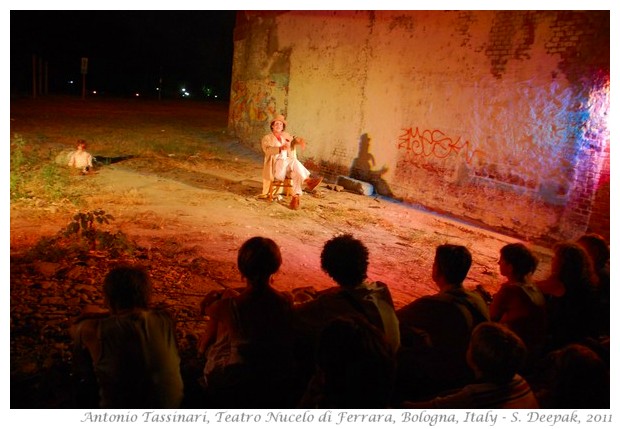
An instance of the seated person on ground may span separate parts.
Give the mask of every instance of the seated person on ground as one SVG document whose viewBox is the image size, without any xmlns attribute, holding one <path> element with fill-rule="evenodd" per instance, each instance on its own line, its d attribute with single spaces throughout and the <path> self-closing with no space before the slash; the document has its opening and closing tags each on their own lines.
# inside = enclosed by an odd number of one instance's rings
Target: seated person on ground
<svg viewBox="0 0 620 429">
<path fill-rule="evenodd" d="M 599 320 L 597 312 L 599 311 L 598 297 L 596 292 L 595 275 L 588 254 L 581 246 L 573 242 L 556 242 L 551 264 L 551 273 L 546 279 L 538 281 L 537 285 L 545 296 L 547 304 L 549 331 L 547 346 L 548 351 L 560 348 L 570 343 L 584 341 L 598 337 Z"/>
<path fill-rule="evenodd" d="M 538 261 L 531 251 L 522 243 L 512 243 L 502 247 L 500 251 L 499 266 L 500 274 L 506 277 L 507 281 L 501 285 L 498 291 L 494 296 L 489 308 L 491 320 L 506 325 L 522 339 L 528 349 L 528 368 L 536 361 L 542 357 L 546 339 L 546 308 L 545 299 L 542 293 L 531 279 L 537 267 Z"/>
<path fill-rule="evenodd" d="M 476 326 L 472 333 L 467 352 L 467 361 L 475 374 L 475 381 L 458 390 L 441 395 L 431 400 L 415 402 L 404 401 L 403 408 L 493 409 L 516 408 L 534 409 L 539 407 L 537 400 L 527 381 L 518 374 L 525 362 L 527 351 L 525 346 L 519 337 L 508 328 L 500 324 L 492 322 L 484 322 Z"/>
<path fill-rule="evenodd" d="M 399 359 L 398 394 L 409 397 L 428 396 L 447 389 L 460 387 L 473 380 L 473 373 L 467 364 L 465 356 L 472 330 L 479 323 L 489 320 L 488 306 L 479 293 L 465 289 L 463 285 L 472 263 L 472 256 L 468 249 L 462 245 L 444 244 L 437 246 L 432 271 L 432 279 L 440 291 L 436 294 L 424 296 L 401 308 L 397 313 L 400 322 L 402 343 Z"/>
<path fill-rule="evenodd" d="M 69 167 L 73 167 L 81 170 L 82 174 L 85 174 L 92 170 L 93 166 L 93 158 L 91 154 L 86 151 L 86 141 L 82 139 L 79 139 L 76 146 L 76 150 L 70 154 L 68 165 Z"/>
<path fill-rule="evenodd" d="M 204 368 L 204 381 L 207 399 L 205 406 L 220 408 L 287 408 L 295 406 L 304 386 L 297 382 L 294 364 L 292 322 L 293 310 L 292 303 L 288 297 L 272 287 L 274 274 L 279 270 L 282 260 L 280 250 L 272 239 L 261 237 L 252 237 L 239 248 L 237 260 L 238 269 L 246 282 L 246 287 L 238 294 L 231 294 L 214 302 L 205 309 L 208 319 L 206 329 L 199 343 L 199 353 L 207 358 Z"/>
<path fill-rule="evenodd" d="M 367 271 L 369 260 L 369 251 L 363 243 L 351 235 L 347 234 L 334 237 L 325 243 L 321 255 L 321 267 L 339 286 L 321 292 L 312 300 L 296 307 L 298 326 L 298 336 L 305 351 L 300 354 L 310 360 L 323 328 L 333 319 L 350 315 L 363 317 L 383 333 L 392 351 L 396 352 L 400 346 L 400 334 L 392 297 L 387 285 L 379 281 L 372 281 L 367 278 Z M 306 362 L 305 368 L 313 368 L 312 362 Z"/>
<path fill-rule="evenodd" d="M 597 317 L 597 330 L 600 336 L 610 336 L 610 249 L 605 239 L 601 235 L 593 233 L 583 234 L 576 242 L 583 247 L 590 258 L 596 278 L 596 305 L 598 306 Z"/>
<path fill-rule="evenodd" d="M 397 319 L 391 294 L 386 284 L 379 281 L 372 281 L 367 278 L 367 271 L 369 260 L 368 248 L 359 240 L 347 233 L 328 240 L 324 245 L 321 255 L 321 268 L 339 285 L 321 292 L 317 298 L 297 307 L 296 312 L 304 325 L 317 338 L 324 327 L 331 319 L 349 314 L 360 315 L 365 318 L 384 333 L 389 344 L 394 352 L 400 347 L 400 336 Z"/>
<path fill-rule="evenodd" d="M 85 313 L 70 327 L 70 333 L 75 343 L 74 359 L 79 373 L 85 375 L 94 373 L 99 391 L 99 407 L 104 408 L 176 408 L 180 406 L 183 396 L 183 383 L 180 370 L 180 360 L 175 335 L 174 322 L 166 312 L 149 308 L 151 292 L 151 282 L 144 268 L 129 266 L 117 266 L 106 275 L 103 286 L 105 300 L 110 313 Z"/>
<path fill-rule="evenodd" d="M 541 367 L 541 379 L 540 386 L 536 393 L 542 408 L 565 409 L 608 409 L 610 405 L 610 374 L 608 365 L 593 349 L 580 344 L 570 344 L 549 354 Z"/>
<path fill-rule="evenodd" d="M 390 407 L 396 366 L 395 355 L 385 340 L 383 333 L 361 316 L 349 316 L 345 318 L 334 318 L 322 331 L 316 351 L 316 370 L 301 401 L 298 405 L 299 408 L 321 408 L 376 409 Z"/>
</svg>

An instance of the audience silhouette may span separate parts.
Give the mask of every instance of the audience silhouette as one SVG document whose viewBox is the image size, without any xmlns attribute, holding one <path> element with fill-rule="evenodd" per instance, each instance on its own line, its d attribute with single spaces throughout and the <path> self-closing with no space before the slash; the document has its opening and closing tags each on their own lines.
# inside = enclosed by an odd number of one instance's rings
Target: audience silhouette
<svg viewBox="0 0 620 429">
<path fill-rule="evenodd" d="M 204 371 L 204 382 L 206 389 L 206 406 L 221 408 L 288 408 L 295 405 L 296 399 L 290 392 L 297 386 L 293 350 L 293 304 L 287 296 L 272 287 L 273 276 L 280 268 L 282 261 L 280 249 L 272 239 L 261 237 L 252 237 L 239 248 L 237 261 L 238 269 L 246 281 L 246 287 L 239 293 L 218 299 L 204 310 L 208 318 L 206 329 L 199 342 L 198 351 L 206 356 Z"/>
<path fill-rule="evenodd" d="M 507 408 L 526 408 L 530 409 L 539 408 L 538 402 L 528 383 L 519 373 L 525 363 L 527 352 L 526 346 L 518 336 L 504 325 L 493 322 L 483 322 L 476 326 L 472 333 L 467 353 L 467 361 L 475 374 L 475 381 L 458 390 L 441 395 L 431 400 L 416 402 L 403 402 L 403 408 L 451 408 L 455 409 L 470 408 L 476 409 Z"/>
<path fill-rule="evenodd" d="M 542 293 L 532 281 L 532 277 L 538 265 L 538 260 L 530 250 L 522 243 L 512 243 L 501 248 L 499 262 L 500 274 L 506 277 L 507 281 L 501 285 L 498 291 L 493 297 L 489 310 L 491 320 L 504 324 L 519 336 L 525 344 L 528 350 L 528 360 L 527 369 L 529 370 L 535 361 L 542 357 L 546 340 L 547 322 L 545 298 Z"/>
<path fill-rule="evenodd" d="M 398 396 L 413 398 L 428 397 L 447 389 L 461 387 L 473 380 L 474 375 L 466 360 L 466 353 L 471 333 L 476 324 L 489 320 L 488 305 L 477 292 L 465 289 L 463 283 L 472 264 L 472 255 L 465 246 L 451 244 L 437 245 L 432 271 L 432 279 L 440 290 L 437 294 L 424 296 L 403 307 L 397 312 L 401 327 L 402 347 L 398 357 L 399 361 L 399 371 L 397 379 Z"/>
<path fill-rule="evenodd" d="M 108 272 L 103 287 L 107 309 L 85 309 L 69 328 L 74 344 L 75 373 L 80 381 L 75 405 L 87 408 L 172 408 L 189 407 L 267 409 L 304 408 L 363 409 L 396 408 L 610 408 L 609 297 L 609 248 L 602 238 L 588 233 L 574 242 L 556 242 L 549 277 L 535 283 L 531 280 L 539 261 L 525 243 L 511 243 L 500 248 L 499 273 L 506 278 L 487 304 L 481 293 L 463 286 L 473 261 L 471 252 L 463 245 L 443 244 L 436 247 L 431 276 L 439 292 L 416 299 L 396 311 L 388 285 L 368 279 L 369 251 L 363 242 L 347 233 L 325 241 L 319 265 L 338 285 L 320 292 L 308 287 L 278 291 L 273 281 L 282 264 L 282 253 L 273 239 L 256 236 L 245 241 L 237 252 L 237 266 L 247 285 L 241 289 L 209 292 L 200 305 L 207 323 L 197 347 L 204 371 L 198 383 L 182 373 L 173 319 L 168 312 L 150 306 L 151 283 L 145 268 L 121 264 Z"/>
<path fill-rule="evenodd" d="M 326 242 L 321 254 L 321 267 L 339 285 L 319 293 L 316 299 L 299 305 L 296 309 L 301 350 L 299 354 L 306 357 L 306 361 L 303 365 L 307 370 L 315 368 L 311 358 L 323 328 L 333 319 L 350 315 L 363 317 L 383 333 L 392 351 L 396 352 L 400 346 L 400 333 L 392 297 L 387 285 L 379 281 L 370 281 L 367 277 L 367 269 L 369 262 L 369 251 L 363 243 L 349 234 L 333 237 Z"/>
<path fill-rule="evenodd" d="M 361 316 L 349 315 L 332 319 L 323 330 L 320 336 L 316 352 L 316 370 L 299 405 L 300 408 L 343 408 L 372 409 L 389 407 L 391 403 L 396 364 L 395 356 L 383 333 Z"/>
<path fill-rule="evenodd" d="M 539 281 L 537 285 L 546 297 L 549 323 L 549 337 L 547 343 L 547 350 L 553 350 L 573 342 L 583 341 L 597 337 L 597 301 L 594 274 L 590 260 L 584 249 L 575 243 L 566 241 L 557 243 L 554 247 L 554 253 L 551 265 L 551 273 L 546 279 Z"/>
<path fill-rule="evenodd" d="M 550 353 L 541 368 L 541 376 L 542 381 L 537 394 L 542 408 L 563 409 L 608 409 L 610 405 L 610 376 L 608 364 L 593 350 L 585 345 L 573 343 L 567 345 L 560 349 Z"/>
<path fill-rule="evenodd" d="M 85 377 L 94 374 L 98 387 L 98 406 L 102 408 L 178 408 L 183 398 L 183 383 L 173 321 L 168 312 L 149 308 L 151 292 L 151 282 L 145 269 L 138 267 L 121 265 L 114 268 L 106 275 L 103 286 L 105 300 L 110 312 L 84 312 L 69 329 L 75 344 L 74 359 L 77 365 L 76 370 Z M 91 407 L 95 405 L 84 403 L 85 397 L 78 399 L 78 405 Z"/>
<path fill-rule="evenodd" d="M 597 312 L 596 310 L 597 319 L 596 328 L 600 336 L 609 336 L 610 331 L 610 249 L 605 240 L 600 234 L 588 233 L 580 237 L 576 242 L 583 247 L 590 258 L 595 275 L 596 297 Z"/>
</svg>

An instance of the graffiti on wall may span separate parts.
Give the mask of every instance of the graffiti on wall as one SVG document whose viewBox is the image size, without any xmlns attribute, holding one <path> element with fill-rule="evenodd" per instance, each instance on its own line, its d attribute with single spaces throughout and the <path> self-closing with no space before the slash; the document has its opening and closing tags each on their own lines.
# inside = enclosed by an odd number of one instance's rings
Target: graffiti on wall
<svg viewBox="0 0 620 429">
<path fill-rule="evenodd" d="M 441 175 L 447 174 L 450 170 L 427 161 L 431 158 L 442 159 L 458 155 L 462 156 L 469 168 L 467 174 L 471 177 L 479 178 L 494 182 L 531 190 L 537 189 L 538 183 L 535 170 L 528 171 L 524 170 L 514 171 L 514 160 L 508 159 L 495 159 L 494 163 L 489 161 L 482 151 L 472 148 L 469 141 L 461 141 L 460 137 L 456 139 L 451 138 L 439 130 L 427 130 L 421 131 L 417 128 L 406 128 L 399 137 L 398 146 L 399 151 L 404 152 L 403 158 L 399 161 L 399 165 L 414 165 L 425 170 Z"/>
<path fill-rule="evenodd" d="M 414 128 L 402 128 L 403 132 L 398 138 L 398 150 L 405 153 L 404 161 L 413 164 L 420 164 L 419 158 L 433 158 L 444 159 L 452 155 L 457 155 L 462 154 L 467 164 L 471 165 L 474 158 L 482 158 L 483 152 L 472 148 L 469 141 L 461 141 L 460 137 L 454 139 L 448 136 L 440 130 L 426 130 L 420 131 L 419 127 Z"/>
<path fill-rule="evenodd" d="M 235 124 L 262 122 L 267 122 L 276 116 L 276 99 L 273 93 L 273 85 L 262 82 L 254 82 L 236 81 L 231 90 L 231 98 L 230 102 L 231 120 Z"/>
</svg>

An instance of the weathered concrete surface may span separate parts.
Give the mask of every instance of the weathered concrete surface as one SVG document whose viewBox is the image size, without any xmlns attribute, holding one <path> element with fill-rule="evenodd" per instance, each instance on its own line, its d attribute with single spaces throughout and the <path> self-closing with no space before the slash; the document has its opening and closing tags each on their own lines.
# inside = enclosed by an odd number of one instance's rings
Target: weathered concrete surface
<svg viewBox="0 0 620 429">
<path fill-rule="evenodd" d="M 270 119 L 280 112 L 288 117 L 290 132 L 304 136 L 310 143 L 302 156 L 310 168 L 332 179 L 344 174 L 369 182 L 383 194 L 532 238 L 570 239 L 590 229 L 609 237 L 609 133 L 607 122 L 609 103 L 609 11 L 297 11 L 285 12 L 239 12 L 236 30 L 229 128 L 246 144 L 257 147 L 261 136 L 268 132 Z"/>
</svg>

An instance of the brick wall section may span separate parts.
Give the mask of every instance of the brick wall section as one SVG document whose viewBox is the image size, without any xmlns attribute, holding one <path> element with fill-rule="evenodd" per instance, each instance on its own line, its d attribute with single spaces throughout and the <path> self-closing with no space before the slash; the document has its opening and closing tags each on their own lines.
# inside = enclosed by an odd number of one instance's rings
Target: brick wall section
<svg viewBox="0 0 620 429">
<path fill-rule="evenodd" d="M 486 56 L 490 59 L 491 65 L 491 73 L 498 79 L 502 77 L 509 60 L 514 59 L 520 60 L 530 58 L 528 51 L 531 49 L 535 39 L 535 26 L 539 13 L 530 11 L 502 11 L 497 13 L 495 20 L 489 34 L 489 43 L 485 51 Z M 520 32 L 514 31 L 520 28 Z"/>
<path fill-rule="evenodd" d="M 559 54 L 562 59 L 558 67 L 566 77 L 570 80 L 581 97 L 592 100 L 592 94 L 609 91 L 609 15 L 604 11 L 593 11 L 589 13 L 563 11 L 558 13 L 555 22 L 551 27 L 555 35 L 544 45 L 549 54 Z M 588 121 L 582 121 L 579 109 L 575 109 L 575 127 L 583 131 L 583 135 L 578 136 L 585 146 L 583 150 L 588 153 L 582 158 L 589 160 L 590 166 L 581 165 L 576 169 L 579 174 L 575 178 L 576 188 L 575 197 L 567 209 L 577 225 L 585 224 L 586 231 L 601 234 L 609 241 L 610 235 L 610 157 L 609 134 L 606 123 L 596 127 L 590 126 Z M 593 106 L 596 113 L 607 116 L 607 107 Z M 574 234 L 581 233 L 583 228 L 579 228 Z M 597 119 L 590 117 L 589 121 Z"/>
<path fill-rule="evenodd" d="M 603 158 L 601 172 L 598 176 L 594 175 L 593 179 L 596 184 L 594 198 L 591 210 L 591 214 L 587 232 L 591 232 L 599 234 L 606 238 L 609 244 L 610 238 L 610 157 L 609 146 L 608 144 L 606 150 L 602 155 Z"/>
</svg>

